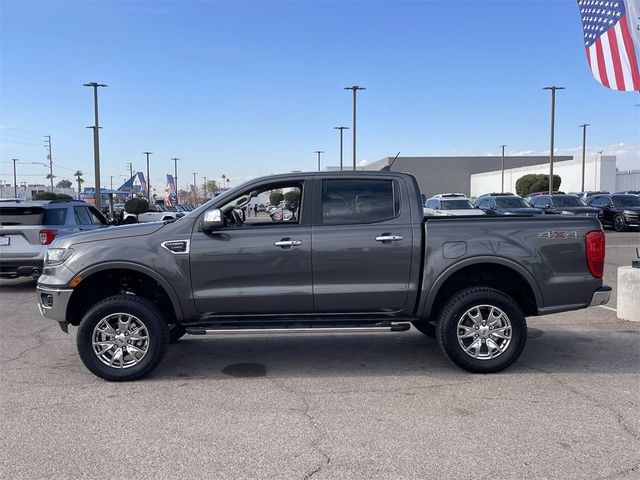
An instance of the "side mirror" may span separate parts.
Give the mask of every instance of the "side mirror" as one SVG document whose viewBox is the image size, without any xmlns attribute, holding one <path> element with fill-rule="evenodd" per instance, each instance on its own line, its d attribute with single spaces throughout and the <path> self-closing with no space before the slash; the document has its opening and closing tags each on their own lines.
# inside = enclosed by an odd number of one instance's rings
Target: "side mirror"
<svg viewBox="0 0 640 480">
<path fill-rule="evenodd" d="M 220 209 L 213 209 L 205 212 L 203 223 L 203 231 L 210 231 L 221 227 L 225 225 L 222 219 L 222 215 Z"/>
</svg>

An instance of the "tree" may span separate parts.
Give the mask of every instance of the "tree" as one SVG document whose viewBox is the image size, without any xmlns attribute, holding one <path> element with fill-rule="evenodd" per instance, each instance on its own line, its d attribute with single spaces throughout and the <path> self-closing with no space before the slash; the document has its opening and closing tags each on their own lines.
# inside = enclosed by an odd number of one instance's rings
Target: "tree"
<svg viewBox="0 0 640 480">
<path fill-rule="evenodd" d="M 214 180 L 208 180 L 206 183 L 205 187 L 207 194 L 207 198 L 211 198 L 217 190 L 219 188 L 217 182 Z"/>
<path fill-rule="evenodd" d="M 66 179 L 64 179 L 60 181 L 56 184 L 57 189 L 58 188 L 71 188 L 72 186 L 72 182 Z"/>
<path fill-rule="evenodd" d="M 51 192 L 39 192 L 32 195 L 32 200 L 70 200 L 74 199 L 70 196 L 65 194 L 58 194 Z"/>
<path fill-rule="evenodd" d="M 57 194 L 52 192 L 40 192 L 33 194 L 32 199 L 33 200 L 56 200 L 57 198 Z"/>
<path fill-rule="evenodd" d="M 269 201 L 272 206 L 278 206 L 280 202 L 284 200 L 285 197 L 280 189 L 272 190 L 269 196 Z"/>
<path fill-rule="evenodd" d="M 84 181 L 82 177 L 83 173 L 79 170 L 77 170 L 74 174 L 75 178 L 76 176 L 76 180 L 78 187 L 78 199 L 80 199 L 81 186 Z"/>
<path fill-rule="evenodd" d="M 139 214 L 147 212 L 149 209 L 149 204 L 147 200 L 142 198 L 132 198 L 125 203 L 124 208 L 126 212 L 132 214 L 136 215 L 136 220 Z"/>
<path fill-rule="evenodd" d="M 284 194 L 284 199 L 287 203 L 294 204 L 298 205 L 300 198 L 300 194 L 299 190 L 295 189 L 290 191 L 289 191 Z"/>
<path fill-rule="evenodd" d="M 535 192 L 548 191 L 549 183 L 549 175 L 543 174 L 527 174 L 520 178 L 516 182 L 516 192 L 520 197 L 525 197 Z M 553 190 L 556 191 L 560 188 L 561 182 L 561 177 L 557 175 L 554 175 L 553 182 Z"/>
</svg>

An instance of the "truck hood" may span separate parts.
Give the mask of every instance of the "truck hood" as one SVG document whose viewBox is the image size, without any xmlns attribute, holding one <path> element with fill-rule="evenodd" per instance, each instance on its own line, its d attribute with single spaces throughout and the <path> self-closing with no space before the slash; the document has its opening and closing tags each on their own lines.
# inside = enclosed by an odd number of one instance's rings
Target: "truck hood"
<svg viewBox="0 0 640 480">
<path fill-rule="evenodd" d="M 152 234 L 165 226 L 165 222 L 151 222 L 151 223 L 124 225 L 120 226 L 114 226 L 97 230 L 68 235 L 54 241 L 51 245 L 52 248 L 65 248 L 75 244 L 131 237 L 137 237 Z"/>
</svg>

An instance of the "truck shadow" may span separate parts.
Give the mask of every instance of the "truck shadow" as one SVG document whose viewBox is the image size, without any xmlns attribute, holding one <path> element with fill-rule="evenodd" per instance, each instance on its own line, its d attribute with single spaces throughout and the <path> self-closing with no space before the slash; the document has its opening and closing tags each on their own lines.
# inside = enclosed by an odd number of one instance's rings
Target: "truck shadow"
<svg viewBox="0 0 640 480">
<path fill-rule="evenodd" d="M 191 378 L 227 379 L 235 377 L 251 378 L 268 377 L 274 378 L 340 376 L 396 376 L 424 374 L 454 378 L 470 375 L 449 361 L 443 354 L 434 340 L 413 331 L 405 334 L 314 335 L 213 337 L 201 339 L 186 337 L 170 347 L 167 357 L 152 376 L 156 379 Z M 640 359 L 640 330 L 582 332 L 532 329 L 532 334 L 526 347 L 518 362 L 502 373 L 507 375 L 535 371 L 542 373 L 636 373 Z"/>
<path fill-rule="evenodd" d="M 30 277 L 20 277 L 22 278 L 10 279 L 4 278 L 0 279 L 0 296 L 8 293 L 29 292 L 31 291 L 35 293 L 36 290 L 37 280 Z"/>
</svg>

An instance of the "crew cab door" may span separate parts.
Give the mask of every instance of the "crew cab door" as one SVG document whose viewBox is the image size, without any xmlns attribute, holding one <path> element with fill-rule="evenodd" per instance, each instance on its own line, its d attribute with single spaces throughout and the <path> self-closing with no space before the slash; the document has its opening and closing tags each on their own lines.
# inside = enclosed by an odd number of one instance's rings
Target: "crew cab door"
<svg viewBox="0 0 640 480">
<path fill-rule="evenodd" d="M 309 313 L 313 311 L 311 264 L 311 232 L 308 194 L 304 178 L 254 185 L 240 191 L 220 206 L 225 226 L 206 233 L 196 224 L 191 238 L 190 253 L 191 278 L 195 305 L 200 313 L 212 315 L 241 315 L 250 314 Z M 258 212 L 257 216 L 248 216 L 239 208 L 233 208 L 236 202 L 251 192 L 260 192 L 249 204 L 270 202 L 281 207 L 272 209 L 272 215 L 267 212 Z"/>
<path fill-rule="evenodd" d="M 317 313 L 350 313 L 367 312 L 406 313 L 412 265 L 413 237 L 410 212 L 407 202 L 407 186 L 395 177 L 359 178 L 346 178 L 342 175 L 336 178 L 325 178 L 317 180 L 315 202 L 318 206 L 315 211 L 312 236 L 313 251 L 314 302 Z"/>
</svg>

